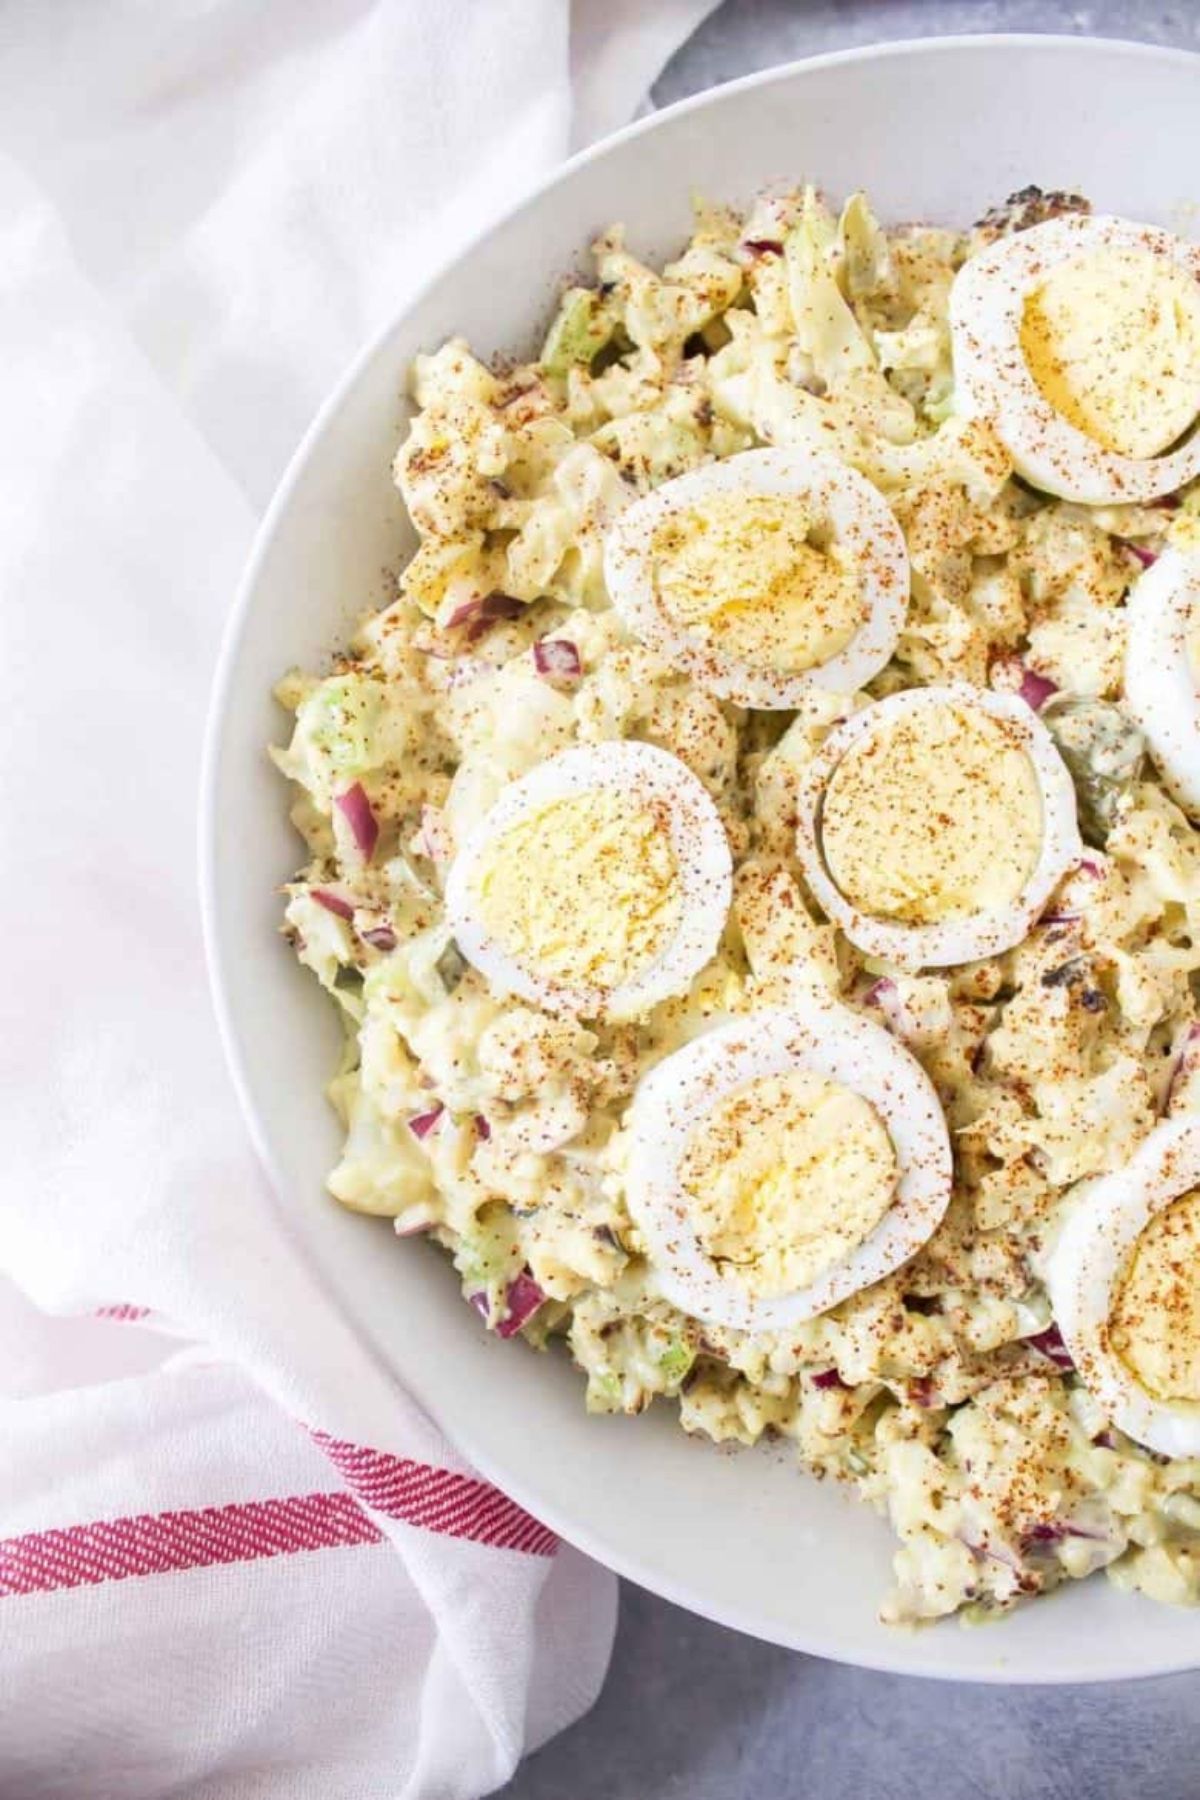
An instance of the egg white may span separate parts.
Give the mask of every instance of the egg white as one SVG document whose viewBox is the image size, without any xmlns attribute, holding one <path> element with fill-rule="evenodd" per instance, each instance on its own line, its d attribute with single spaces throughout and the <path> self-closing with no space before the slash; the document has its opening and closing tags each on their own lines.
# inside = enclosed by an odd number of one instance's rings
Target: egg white
<svg viewBox="0 0 1200 1800">
<path fill-rule="evenodd" d="M 663 999 L 686 990 L 695 974 L 712 958 L 725 926 L 732 898 L 732 856 L 718 810 L 702 783 L 682 761 L 667 751 L 637 740 L 571 748 L 545 761 L 508 787 L 468 836 L 448 872 L 445 894 L 446 915 L 461 953 L 501 993 L 517 995 L 551 1011 L 614 1019 L 640 1017 Z M 569 985 L 514 958 L 483 925 L 476 902 L 475 879 L 489 845 L 523 818 L 553 802 L 603 787 L 617 789 L 632 810 L 648 802 L 663 804 L 680 887 L 681 911 L 677 928 L 665 949 L 643 972 L 612 989 Z"/>
<path fill-rule="evenodd" d="M 737 704 L 766 710 L 794 709 L 812 689 L 851 693 L 884 668 L 895 648 L 906 617 L 910 586 L 908 556 L 903 534 L 883 496 L 859 472 L 832 456 L 803 450 L 751 450 L 708 465 L 665 483 L 625 511 L 610 530 L 605 545 L 605 578 L 611 602 L 632 633 L 701 686 Z M 794 496 L 810 503 L 815 516 L 829 525 L 833 539 L 860 577 L 868 611 L 867 620 L 844 648 L 824 662 L 801 672 L 782 671 L 725 653 L 673 622 L 657 601 L 651 556 L 656 535 L 670 514 L 689 511 L 720 494 Z"/>
<path fill-rule="evenodd" d="M 1083 1380 L 1115 1424 L 1136 1442 L 1167 1456 L 1200 1456 L 1200 1404 L 1160 1400 L 1148 1392 L 1108 1342 L 1106 1329 L 1120 1282 L 1139 1236 L 1156 1213 L 1200 1183 L 1200 1116 L 1181 1116 L 1160 1123 L 1120 1171 L 1080 1184 L 1073 1194 L 1071 1210 L 1046 1261 L 1045 1276 L 1056 1322 Z"/>
<path fill-rule="evenodd" d="M 1200 617 L 1200 552 L 1183 553 L 1170 547 L 1138 578 L 1125 603 L 1128 631 L 1124 678 L 1125 699 L 1129 712 L 1143 732 L 1169 791 L 1193 817 L 1200 817 L 1200 702 L 1188 639 Z"/>
<path fill-rule="evenodd" d="M 885 1029 L 827 997 L 813 995 L 783 1009 L 767 1009 L 704 1034 L 658 1064 L 640 1084 L 630 1111 L 626 1201 L 642 1234 L 661 1293 L 680 1310 L 700 1320 L 758 1334 L 787 1329 L 824 1312 L 857 1291 L 882 1279 L 909 1259 L 932 1234 L 943 1215 L 950 1196 L 952 1158 L 946 1122 L 935 1089 L 916 1059 Z M 892 1140 L 900 1173 L 895 1197 L 882 1220 L 859 1246 L 806 1287 L 775 1298 L 755 1297 L 722 1275 L 700 1245 L 679 1171 L 691 1134 L 725 1096 L 749 1083 L 801 1068 L 856 1091 L 876 1109 Z"/>
<path fill-rule="evenodd" d="M 1019 338 L 1026 300 L 1052 269 L 1098 250 L 1148 251 L 1172 261 L 1200 283 L 1200 247 L 1159 229 L 1114 217 L 1076 214 L 1057 218 L 996 241 L 970 258 L 955 277 L 949 304 L 958 410 L 967 415 L 991 418 L 1019 473 L 1033 485 L 1060 498 L 1093 505 L 1121 502 L 1145 502 L 1172 492 L 1200 473 L 1200 418 L 1189 431 L 1184 442 L 1169 454 L 1137 459 L 1108 450 L 1062 416 L 1042 395 L 1025 361 Z"/>
<path fill-rule="evenodd" d="M 1048 730 L 1022 699 L 960 684 L 904 689 L 853 714 L 828 735 L 808 769 L 800 790 L 797 819 L 797 850 L 808 884 L 820 907 L 858 949 L 907 969 L 952 966 L 999 954 L 1022 941 L 1065 872 L 1082 858 L 1073 782 Z M 1042 804 L 1042 837 L 1038 859 L 1021 893 L 1008 905 L 970 917 L 924 924 L 912 924 L 876 917 L 860 910 L 842 893 L 828 872 L 822 847 L 820 817 L 824 789 L 850 746 L 902 714 L 928 705 L 980 710 L 1016 728 L 1036 776 Z"/>
</svg>

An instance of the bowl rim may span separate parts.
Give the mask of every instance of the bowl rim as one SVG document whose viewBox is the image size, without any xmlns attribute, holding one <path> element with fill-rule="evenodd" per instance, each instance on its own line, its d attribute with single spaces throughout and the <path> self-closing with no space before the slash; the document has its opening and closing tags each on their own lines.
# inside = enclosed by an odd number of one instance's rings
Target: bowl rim
<svg viewBox="0 0 1200 1800">
<path fill-rule="evenodd" d="M 1189 69 L 1200 78 L 1200 51 L 1115 37 L 1053 33 L 968 33 L 883 41 L 790 60 L 709 87 L 653 112 L 595 141 L 557 164 L 495 216 L 455 241 L 350 360 L 316 411 L 283 471 L 256 531 L 222 634 L 209 692 L 199 774 L 197 840 L 201 930 L 211 1001 L 229 1076 L 279 1224 L 319 1288 L 371 1354 L 376 1354 L 354 1312 L 311 1250 L 254 1097 L 254 1079 L 233 1018 L 228 948 L 221 934 L 216 878 L 217 794 L 225 722 L 255 592 L 272 543 L 315 447 L 365 369 L 402 322 L 455 267 L 593 161 L 681 116 L 704 110 L 736 94 L 788 83 L 807 70 L 920 57 L 952 57 L 988 49 L 1035 50 L 1054 56 L 1097 53 Z M 751 1610 L 696 1599 L 686 1586 L 611 1545 L 553 1504 L 547 1505 L 534 1486 L 480 1452 L 459 1417 L 448 1425 L 424 1396 L 412 1396 L 477 1471 L 578 1550 L 619 1576 L 713 1623 L 800 1652 L 853 1667 L 935 1681 L 960 1681 L 944 1653 L 933 1659 L 915 1648 L 921 1637 L 904 1636 L 905 1655 L 832 1649 L 819 1634 L 773 1625 L 766 1631 Z M 1044 1687 L 1144 1680 L 1200 1669 L 1200 1640 L 1193 1654 L 1158 1661 L 1149 1669 L 1124 1664 L 1079 1675 L 1068 1668 L 1029 1678 L 1004 1660 L 969 1675 L 971 1685 Z"/>
</svg>

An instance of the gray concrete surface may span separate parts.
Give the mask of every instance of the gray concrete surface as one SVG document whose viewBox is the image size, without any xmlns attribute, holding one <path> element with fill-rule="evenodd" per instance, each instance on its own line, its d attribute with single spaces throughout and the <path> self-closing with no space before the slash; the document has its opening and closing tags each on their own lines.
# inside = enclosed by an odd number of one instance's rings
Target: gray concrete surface
<svg viewBox="0 0 1200 1800">
<path fill-rule="evenodd" d="M 1092 0 L 1091 4 L 1069 4 L 1059 0 L 726 0 L 668 65 L 654 91 L 653 99 L 661 106 L 713 85 L 776 63 L 831 50 L 886 40 L 977 32 L 1050 32 L 1143 40 L 1200 50 L 1200 0 L 1174 0 L 1174 4 L 1136 4 L 1134 0 Z"/>
<path fill-rule="evenodd" d="M 1044 1690 L 950 1686 L 844 1668 L 773 1648 L 714 1626 L 625 1583 L 613 1666 L 593 1713 L 524 1763 L 502 1800 L 802 1800 L 1019 1800 L 1200 1800 L 1200 1679 L 1187 1676 L 1114 1686 Z M 779 61 L 872 41 L 970 31 L 1050 31 L 1141 39 L 1200 49 L 1200 0 L 1148 6 L 1113 0 L 1076 5 L 1040 0 L 727 0 L 667 67 L 653 94 L 659 105 Z"/>
<path fill-rule="evenodd" d="M 505 1800 L 1196 1800 L 1200 1793 L 1200 1678 L 1186 1676 L 1092 1688 L 1002 1689 L 935 1683 L 856 1670 L 786 1652 L 714 1626 L 625 1584 L 614 1660 L 605 1690 L 591 1714 L 527 1761 L 503 1794 Z"/>
</svg>

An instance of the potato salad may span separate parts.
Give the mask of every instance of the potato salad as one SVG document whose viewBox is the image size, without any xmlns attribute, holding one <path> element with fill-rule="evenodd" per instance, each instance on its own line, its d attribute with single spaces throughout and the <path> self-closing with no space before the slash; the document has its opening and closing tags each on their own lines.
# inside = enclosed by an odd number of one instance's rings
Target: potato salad
<svg viewBox="0 0 1200 1800">
<path fill-rule="evenodd" d="M 658 1400 L 686 1431 L 718 1442 L 787 1439 L 810 1474 L 846 1483 L 889 1520 L 899 1542 L 885 1620 L 981 1619 L 1094 1570 L 1166 1603 L 1200 1600 L 1200 278 L 1200 246 L 1062 195 L 1023 190 L 968 230 L 881 226 L 862 193 L 838 208 L 802 187 L 763 195 L 746 216 L 703 205 L 681 256 L 651 268 L 610 228 L 529 362 L 487 365 L 459 339 L 415 360 L 412 417 L 394 472 L 418 540 L 391 597 L 322 673 L 290 672 L 277 691 L 295 726 L 274 761 L 292 784 L 306 864 L 286 891 L 285 936 L 342 1013 L 346 1050 L 329 1088 L 346 1140 L 328 1188 L 342 1205 L 394 1222 L 397 1256 L 448 1255 L 480 1328 L 573 1358 L 589 1410 L 638 1414 Z"/>
</svg>

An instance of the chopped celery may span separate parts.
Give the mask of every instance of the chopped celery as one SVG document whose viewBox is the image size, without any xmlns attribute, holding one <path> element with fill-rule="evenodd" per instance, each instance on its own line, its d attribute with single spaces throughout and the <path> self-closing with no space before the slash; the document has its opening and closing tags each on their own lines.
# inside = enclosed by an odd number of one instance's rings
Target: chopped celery
<svg viewBox="0 0 1200 1800">
<path fill-rule="evenodd" d="M 590 363 L 611 339 L 616 323 L 595 291 L 580 287 L 572 287 L 564 294 L 557 314 L 548 332 L 540 358 L 542 366 L 550 373 L 565 376 L 571 366 Z"/>
</svg>

